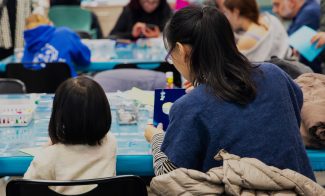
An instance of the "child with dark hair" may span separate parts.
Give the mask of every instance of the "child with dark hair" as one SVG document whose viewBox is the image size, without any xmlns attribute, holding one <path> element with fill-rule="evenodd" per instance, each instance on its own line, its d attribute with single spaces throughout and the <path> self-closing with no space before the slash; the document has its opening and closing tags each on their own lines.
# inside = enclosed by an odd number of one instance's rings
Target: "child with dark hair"
<svg viewBox="0 0 325 196">
<path fill-rule="evenodd" d="M 27 171 L 24 176 L 25 179 L 62 180 L 72 180 L 98 178 L 114 176 L 116 169 L 116 142 L 114 137 L 109 131 L 111 124 L 111 116 L 110 107 L 106 96 L 103 90 L 98 83 L 86 77 L 77 77 L 66 81 L 60 85 L 55 94 L 52 113 L 49 125 L 49 133 L 51 145 L 41 150 L 34 158 Z M 73 188 L 61 187 L 56 187 L 55 191 L 65 194 L 74 194 L 88 191 L 93 187 L 85 186 L 81 186 Z"/>
<path fill-rule="evenodd" d="M 300 88 L 289 76 L 275 65 L 267 63 L 251 64 L 246 57 L 241 54 L 237 48 L 231 26 L 227 19 L 217 8 L 209 7 L 186 7 L 175 14 L 166 26 L 164 34 L 167 47 L 169 51 L 168 57 L 184 78 L 193 84 L 195 88 L 174 103 L 169 114 L 170 122 L 165 134 L 160 126 L 156 128 L 151 125 L 146 126 L 145 138 L 152 143 L 152 149 L 154 160 L 155 175 L 166 173 L 178 167 L 197 170 L 205 172 L 214 167 L 222 166 L 222 162 L 214 160 L 215 155 L 222 149 L 242 157 L 257 158 L 268 165 L 283 169 L 288 168 L 315 180 L 302 140 L 299 130 L 301 120 L 300 111 L 303 101 L 303 96 Z"/>
<path fill-rule="evenodd" d="M 140 37 L 152 38 L 153 37 L 159 37 L 165 25 L 168 20 L 172 15 L 172 11 L 168 4 L 166 0 L 131 0 L 129 4 L 125 6 L 119 18 L 114 27 L 110 33 L 111 37 L 131 39 L 136 39 Z"/>
</svg>

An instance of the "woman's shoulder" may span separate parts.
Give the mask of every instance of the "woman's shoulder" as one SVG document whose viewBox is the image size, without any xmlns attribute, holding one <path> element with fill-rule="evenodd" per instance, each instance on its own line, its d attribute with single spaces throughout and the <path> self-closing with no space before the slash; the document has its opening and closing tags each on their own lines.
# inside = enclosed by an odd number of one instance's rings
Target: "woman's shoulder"
<svg viewBox="0 0 325 196">
<path fill-rule="evenodd" d="M 272 63 L 265 62 L 261 62 L 263 63 L 255 64 L 256 67 L 262 71 L 264 72 L 262 73 L 280 73 L 282 74 L 283 72 L 278 66 Z"/>
<path fill-rule="evenodd" d="M 255 78 L 266 79 L 270 79 L 276 81 L 287 81 L 287 80 L 289 76 L 280 68 L 276 65 L 271 63 L 269 63 L 263 62 L 265 63 L 256 64 L 256 68 L 260 71 L 255 72 L 258 74 L 255 74 Z M 257 75 L 262 77 L 256 77 Z"/>
<path fill-rule="evenodd" d="M 127 5 L 125 7 L 124 5 L 122 12 L 123 10 L 123 14 L 124 13 L 130 14 L 132 11 L 132 10 L 130 6 L 131 5 Z"/>
<path fill-rule="evenodd" d="M 180 110 L 185 110 L 189 109 L 193 110 L 194 107 L 196 111 L 197 110 L 204 108 L 205 104 L 207 101 L 212 95 L 209 93 L 207 87 L 206 89 L 206 85 L 200 85 L 196 87 L 191 91 L 177 100 L 178 101 L 174 102 L 173 107 L 174 107 Z"/>
<path fill-rule="evenodd" d="M 169 16 L 171 16 L 173 13 L 171 8 L 168 3 L 165 4 L 161 7 L 163 8 L 161 8 L 164 14 L 164 15 Z"/>
<path fill-rule="evenodd" d="M 237 45 L 240 51 L 241 50 L 248 51 L 253 49 L 261 43 L 262 43 L 267 36 L 269 32 L 268 27 L 267 25 L 253 25 L 250 29 L 243 34 L 238 41 Z"/>
<path fill-rule="evenodd" d="M 281 21 L 275 16 L 269 13 L 263 13 L 263 19 L 268 26 L 269 26 L 269 28 L 279 31 L 281 30 L 282 31 L 284 30 L 285 32 L 285 28 Z"/>
<path fill-rule="evenodd" d="M 238 40 L 237 47 L 238 47 L 240 51 L 245 51 L 249 50 L 254 47 L 257 43 L 258 42 L 256 38 L 252 38 L 254 37 L 250 34 L 246 33 L 246 35 L 244 35 Z"/>
</svg>

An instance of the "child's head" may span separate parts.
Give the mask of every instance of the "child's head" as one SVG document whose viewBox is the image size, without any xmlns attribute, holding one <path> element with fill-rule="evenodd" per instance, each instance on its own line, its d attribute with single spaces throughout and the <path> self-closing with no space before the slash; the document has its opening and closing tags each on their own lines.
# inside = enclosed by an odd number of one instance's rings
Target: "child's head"
<svg viewBox="0 0 325 196">
<path fill-rule="evenodd" d="M 66 81 L 60 85 L 55 94 L 52 113 L 49 125 L 49 135 L 53 144 L 59 143 L 66 144 L 81 144 L 96 145 L 101 144 L 101 141 L 109 131 L 111 124 L 111 116 L 110 107 L 105 93 L 99 84 L 87 77 L 76 77 L 78 78 L 73 78 Z"/>
<path fill-rule="evenodd" d="M 169 52 L 167 57 L 170 57 L 177 70 L 188 80 L 192 82 L 195 86 L 199 84 L 206 84 L 209 89 L 217 96 L 224 100 L 236 102 L 240 104 L 245 104 L 252 100 L 255 96 L 255 85 L 250 78 L 252 66 L 247 59 L 238 51 L 232 29 L 227 19 L 217 8 L 209 7 L 189 6 L 175 13 L 171 19 L 167 24 L 164 31 L 164 36 L 165 44 Z"/>
<path fill-rule="evenodd" d="M 50 20 L 44 16 L 37 14 L 34 14 L 30 15 L 30 16 L 26 18 L 25 23 L 25 29 L 27 30 L 35 28 L 41 25 L 50 25 L 52 24 Z"/>
</svg>

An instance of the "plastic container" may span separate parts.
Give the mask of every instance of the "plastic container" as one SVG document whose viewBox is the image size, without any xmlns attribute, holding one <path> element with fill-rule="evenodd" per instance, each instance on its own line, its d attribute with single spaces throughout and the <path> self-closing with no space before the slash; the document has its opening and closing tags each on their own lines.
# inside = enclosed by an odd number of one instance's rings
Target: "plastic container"
<svg viewBox="0 0 325 196">
<path fill-rule="evenodd" d="M 31 121 L 33 117 L 33 114 L 35 109 L 35 105 L 29 100 L 0 100 L 0 127 L 22 126 L 28 126 L 28 125 Z"/>
</svg>

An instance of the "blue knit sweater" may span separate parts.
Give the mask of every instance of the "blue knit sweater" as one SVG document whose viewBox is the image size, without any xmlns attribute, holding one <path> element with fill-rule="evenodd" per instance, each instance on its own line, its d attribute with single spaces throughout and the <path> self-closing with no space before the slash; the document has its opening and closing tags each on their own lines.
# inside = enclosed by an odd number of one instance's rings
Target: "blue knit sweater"
<svg viewBox="0 0 325 196">
<path fill-rule="evenodd" d="M 256 158 L 269 165 L 277 167 L 281 169 L 289 168 L 315 180 L 299 131 L 300 120 L 300 111 L 303 101 L 302 91 L 284 72 L 272 64 L 262 64 L 257 68 L 263 72 L 256 72 L 253 78 L 257 86 L 257 96 L 252 102 L 245 106 L 241 106 L 237 104 L 223 101 L 208 93 L 205 85 L 200 85 L 191 92 L 178 100 L 174 103 L 170 112 L 170 122 L 161 149 L 175 166 L 198 170 L 204 172 L 223 163 L 219 161 L 215 161 L 213 157 L 222 149 L 239 156 Z"/>
</svg>

